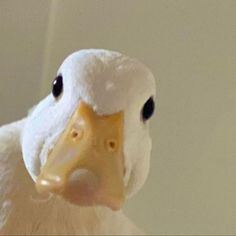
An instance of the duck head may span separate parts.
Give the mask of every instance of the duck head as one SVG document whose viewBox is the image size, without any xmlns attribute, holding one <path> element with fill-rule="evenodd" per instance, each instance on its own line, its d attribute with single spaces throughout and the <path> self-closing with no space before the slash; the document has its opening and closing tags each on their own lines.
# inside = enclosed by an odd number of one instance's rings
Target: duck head
<svg viewBox="0 0 236 236">
<path fill-rule="evenodd" d="M 28 117 L 22 135 L 22 148 L 25 165 L 39 193 L 52 193 L 60 196 L 72 203 L 82 206 L 103 205 L 115 210 L 119 210 L 127 197 L 134 195 L 144 183 L 148 175 L 151 146 L 151 139 L 149 133 L 149 121 L 154 111 L 155 89 L 155 80 L 150 70 L 136 59 L 132 59 L 117 52 L 95 49 L 77 51 L 69 56 L 62 64 L 52 85 L 52 93 L 38 104 Z"/>
</svg>

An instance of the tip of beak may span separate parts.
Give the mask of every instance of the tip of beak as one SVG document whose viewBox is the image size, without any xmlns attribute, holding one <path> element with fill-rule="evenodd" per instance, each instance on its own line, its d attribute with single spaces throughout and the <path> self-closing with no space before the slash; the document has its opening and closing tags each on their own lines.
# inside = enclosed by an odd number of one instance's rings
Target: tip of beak
<svg viewBox="0 0 236 236">
<path fill-rule="evenodd" d="M 41 194 L 53 192 L 55 193 L 59 193 L 63 191 L 65 184 L 65 180 L 61 179 L 60 177 L 48 178 L 41 178 L 39 177 L 36 181 L 36 187 L 37 191 Z"/>
</svg>

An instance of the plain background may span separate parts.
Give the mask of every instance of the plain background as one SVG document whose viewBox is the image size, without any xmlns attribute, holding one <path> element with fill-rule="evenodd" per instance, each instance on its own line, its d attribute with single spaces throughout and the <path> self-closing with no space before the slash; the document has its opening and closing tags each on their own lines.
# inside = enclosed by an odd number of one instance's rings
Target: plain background
<svg viewBox="0 0 236 236">
<path fill-rule="evenodd" d="M 126 211 L 131 218 L 148 233 L 157 234 L 236 234 L 236 80 L 236 1 L 179 0 L 175 1 L 141 0 L 72 0 L 68 1 L 32 0 L 0 0 L 0 125 L 23 117 L 29 108 L 50 91 L 50 85 L 55 76 L 58 67 L 68 54 L 82 48 L 103 48 L 117 50 L 138 58 L 150 67 L 156 77 L 158 94 L 156 114 L 152 122 L 153 149 L 150 176 L 145 186 L 139 194 L 127 203 Z"/>
</svg>

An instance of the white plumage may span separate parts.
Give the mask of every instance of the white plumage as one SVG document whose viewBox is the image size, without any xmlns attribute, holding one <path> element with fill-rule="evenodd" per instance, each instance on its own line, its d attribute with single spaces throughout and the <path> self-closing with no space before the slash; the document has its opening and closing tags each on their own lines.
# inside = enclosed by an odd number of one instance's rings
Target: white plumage
<svg viewBox="0 0 236 236">
<path fill-rule="evenodd" d="M 77 52 L 69 56 L 63 63 L 57 74 L 63 75 L 63 93 L 59 99 L 55 99 L 51 94 L 36 106 L 27 118 L 0 128 L 0 226 L 2 234 L 115 234 L 136 234 L 140 232 L 132 222 L 125 216 L 121 210 L 115 212 L 105 206 L 94 206 L 82 207 L 73 205 L 62 199 L 55 196 L 40 196 L 35 189 L 35 182 L 47 160 L 48 155 L 54 148 L 65 129 L 78 104 L 82 101 L 91 106 L 93 111 L 100 116 L 107 116 L 122 111 L 124 115 L 124 161 L 125 173 L 124 177 L 125 197 L 130 197 L 136 193 L 144 183 L 148 173 L 151 144 L 148 127 L 149 121 L 143 121 L 141 115 L 143 106 L 148 99 L 155 96 L 155 81 L 151 72 L 142 63 L 116 52 L 96 49 L 90 49 Z"/>
</svg>

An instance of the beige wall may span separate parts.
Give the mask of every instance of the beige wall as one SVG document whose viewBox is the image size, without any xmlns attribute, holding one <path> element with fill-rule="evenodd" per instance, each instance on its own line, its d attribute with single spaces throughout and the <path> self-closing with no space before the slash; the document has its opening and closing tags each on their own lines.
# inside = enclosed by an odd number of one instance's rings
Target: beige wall
<svg viewBox="0 0 236 236">
<path fill-rule="evenodd" d="M 1 109 L 0 114 L 0 124 L 18 119 L 24 116 L 28 108 L 36 102 L 39 96 L 39 89 L 41 81 L 42 65 L 45 40 L 45 34 L 47 29 L 50 1 L 26 0 L 0 0 L 0 105 Z"/>
<path fill-rule="evenodd" d="M 236 234 L 236 144 L 236 125 L 236 1 L 190 1 L 110 0 L 96 1 L 87 0 L 53 1 L 48 19 L 49 1 L 37 1 L 37 9 L 32 6 L 32 1 L 8 1 L 0 0 L 0 13 L 5 5 L 9 6 L 0 17 L 1 36 L 0 47 L 0 62 L 1 83 L 0 92 L 1 120 L 12 119 L 14 112 L 11 107 L 17 106 L 16 118 L 36 97 L 35 92 L 41 88 L 38 78 L 42 77 L 41 96 L 48 93 L 57 68 L 63 59 L 74 50 L 93 47 L 118 50 L 140 59 L 152 69 L 158 81 L 158 91 L 157 113 L 152 123 L 153 149 L 150 178 L 140 194 L 127 203 L 127 211 L 132 218 L 149 233 L 160 234 Z M 24 18 L 28 28 L 24 28 L 23 20 L 19 21 L 16 17 Z M 16 90 L 13 97 L 8 98 L 12 88 Z M 13 2 L 15 7 L 9 7 Z"/>
</svg>

